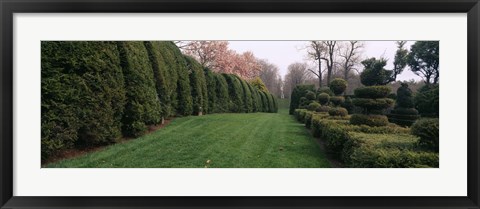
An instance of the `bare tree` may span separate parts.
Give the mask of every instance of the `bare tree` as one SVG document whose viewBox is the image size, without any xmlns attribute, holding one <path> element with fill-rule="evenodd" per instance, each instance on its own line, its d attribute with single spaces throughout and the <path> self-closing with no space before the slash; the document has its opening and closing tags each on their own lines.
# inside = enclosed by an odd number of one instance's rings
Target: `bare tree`
<svg viewBox="0 0 480 209">
<path fill-rule="evenodd" d="M 322 87 L 322 73 L 323 75 L 322 69 L 322 65 L 321 61 L 326 51 L 326 48 L 323 42 L 324 41 L 309 41 L 308 45 L 306 46 L 308 57 L 318 62 L 318 70 L 308 69 L 309 71 L 315 75 L 318 79 L 318 83 L 319 87 Z"/>
<path fill-rule="evenodd" d="M 348 41 L 343 45 L 339 51 L 339 57 L 341 57 L 341 59 L 340 64 L 343 69 L 343 79 L 347 81 L 348 81 L 349 77 L 351 71 L 356 69 L 355 66 L 356 66 L 360 63 L 361 59 L 361 52 L 360 50 L 364 47 L 363 42 L 357 41 Z"/>
<path fill-rule="evenodd" d="M 278 97 L 281 97 L 281 90 L 282 82 L 281 77 L 279 73 L 279 67 L 271 63 L 266 60 L 257 60 L 257 61 L 260 66 L 260 71 L 259 76 L 261 80 L 262 80 L 269 91 L 270 92 Z"/>
<path fill-rule="evenodd" d="M 284 95 L 288 97 L 289 96 L 290 96 L 291 91 L 296 85 L 303 84 L 307 81 L 311 79 L 312 79 L 312 75 L 310 71 L 308 69 L 308 65 L 305 63 L 301 63 L 297 62 L 289 65 L 287 74 L 285 75 L 284 84 Z"/>
<path fill-rule="evenodd" d="M 326 56 L 321 57 L 321 59 L 326 61 L 327 69 L 327 85 L 329 85 L 332 78 L 333 67 L 335 64 L 335 58 L 336 46 L 337 42 L 335 41 L 324 41 L 324 44 L 326 48 Z"/>
</svg>

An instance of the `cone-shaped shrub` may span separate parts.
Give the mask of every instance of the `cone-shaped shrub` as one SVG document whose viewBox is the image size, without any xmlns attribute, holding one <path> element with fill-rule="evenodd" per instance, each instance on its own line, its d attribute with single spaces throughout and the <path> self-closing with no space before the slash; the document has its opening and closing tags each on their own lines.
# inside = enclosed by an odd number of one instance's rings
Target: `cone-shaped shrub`
<svg viewBox="0 0 480 209">
<path fill-rule="evenodd" d="M 161 120 L 161 111 L 160 102 L 156 92 L 153 70 L 149 60 L 148 54 L 143 42 L 135 41 L 130 41 L 128 42 L 117 42 L 120 55 L 121 64 L 125 82 L 126 101 L 125 110 L 122 120 L 123 125 L 122 128 L 124 135 L 129 136 L 139 136 L 146 130 L 147 125 L 158 124 Z"/>
<path fill-rule="evenodd" d="M 415 121 L 418 117 L 418 111 L 414 107 L 414 103 L 413 99 L 412 92 L 408 87 L 408 83 L 401 83 L 401 87 L 398 88 L 397 93 L 397 97 L 395 109 L 391 111 L 391 112 L 388 116 L 389 121 L 397 124 L 403 126 L 411 126 Z"/>
<path fill-rule="evenodd" d="M 366 86 L 355 89 L 354 92 L 356 98 L 352 101 L 354 105 L 361 108 L 364 115 L 357 114 L 352 116 L 350 120 L 351 124 L 359 125 L 363 124 L 371 126 L 383 126 L 388 124 L 388 118 L 382 112 L 387 108 L 393 106 L 394 100 L 387 97 L 392 89 L 384 85 L 389 81 L 392 72 L 384 69 L 386 62 L 385 60 L 377 60 L 373 58 L 363 61 L 362 63 L 365 67 L 364 71 L 360 74 L 361 83 Z"/>
<path fill-rule="evenodd" d="M 41 150 L 43 159 L 63 149 L 70 148 L 76 145 L 92 145 L 113 142 L 121 135 L 121 119 L 123 114 L 125 102 L 125 95 L 124 82 L 116 42 L 77 42 L 73 41 L 59 42 L 47 42 L 41 42 L 41 74 L 42 78 L 41 85 Z"/>
<path fill-rule="evenodd" d="M 290 99 L 291 99 L 290 102 L 289 114 L 293 114 L 295 109 L 296 109 L 300 107 L 300 98 L 304 97 L 308 90 L 309 91 L 315 91 L 315 86 L 313 85 L 297 85 L 292 91 Z M 304 104 L 306 105 L 310 104 L 308 103 L 309 104 Z"/>
</svg>

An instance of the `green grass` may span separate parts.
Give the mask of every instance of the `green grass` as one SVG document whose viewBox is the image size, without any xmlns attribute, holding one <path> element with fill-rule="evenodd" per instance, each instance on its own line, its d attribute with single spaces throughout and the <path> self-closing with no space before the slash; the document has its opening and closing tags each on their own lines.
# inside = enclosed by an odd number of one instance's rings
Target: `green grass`
<svg viewBox="0 0 480 209">
<path fill-rule="evenodd" d="M 288 102 L 280 101 L 282 107 L 278 113 L 219 114 L 178 118 L 174 120 L 167 126 L 155 132 L 127 142 L 111 145 L 100 151 L 87 154 L 83 156 L 46 165 L 45 167 L 105 168 L 202 168 L 206 166 L 210 168 L 312 168 L 331 167 L 329 162 L 315 140 L 303 125 L 295 121 L 293 117 L 288 114 L 288 109 L 282 106 Z"/>
</svg>

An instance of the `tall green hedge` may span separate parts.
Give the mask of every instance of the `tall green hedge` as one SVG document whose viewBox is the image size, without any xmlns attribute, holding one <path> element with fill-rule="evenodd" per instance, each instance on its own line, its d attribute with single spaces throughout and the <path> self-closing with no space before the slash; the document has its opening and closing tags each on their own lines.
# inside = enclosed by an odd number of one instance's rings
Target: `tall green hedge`
<svg viewBox="0 0 480 209">
<path fill-rule="evenodd" d="M 243 87 L 244 97 L 244 102 L 245 110 L 248 114 L 248 112 L 253 112 L 253 105 L 252 94 L 250 89 L 246 81 L 239 79 L 241 81 L 242 89 Z"/>
<path fill-rule="evenodd" d="M 172 64 L 167 64 L 164 58 L 164 54 L 162 54 L 162 42 L 158 42 L 145 41 L 144 44 L 146 48 L 149 55 L 149 59 L 151 63 L 154 75 L 156 90 L 158 96 L 161 104 L 162 112 L 162 117 L 168 117 L 173 115 L 173 110 L 171 98 L 171 93 L 172 91 L 169 86 L 167 77 L 168 73 L 166 65 L 170 66 Z"/>
<path fill-rule="evenodd" d="M 138 136 L 144 133 L 147 128 L 147 125 L 158 124 L 161 120 L 161 112 L 160 101 L 156 91 L 152 66 L 150 63 L 148 53 L 143 43 L 139 41 L 131 41 L 127 42 L 117 42 L 120 55 L 121 64 L 125 81 L 126 102 L 125 111 L 122 120 L 123 125 L 122 129 L 125 136 Z"/>
<path fill-rule="evenodd" d="M 112 143 L 122 136 L 139 136 L 151 125 L 159 124 L 163 118 L 179 115 L 189 115 L 198 113 L 201 106 L 203 112 L 276 112 L 278 108 L 276 98 L 269 93 L 257 90 L 254 86 L 235 75 L 219 74 L 203 68 L 197 61 L 183 55 L 173 42 L 157 41 L 133 41 L 123 42 L 75 41 L 55 42 L 41 42 L 41 75 L 42 117 L 41 126 L 42 160 L 64 149 Z"/>
<path fill-rule="evenodd" d="M 121 136 L 121 119 L 124 109 L 125 98 L 124 93 L 124 82 L 116 44 L 112 42 L 41 42 L 41 74 L 42 78 L 41 85 L 41 121 L 41 142 L 42 159 L 58 151 L 78 145 L 83 146 L 87 144 L 101 144 L 113 142 Z"/>
<path fill-rule="evenodd" d="M 153 50 L 157 51 L 159 56 L 158 67 L 158 71 L 159 71 L 165 74 L 165 81 L 167 92 L 167 94 L 161 97 L 161 101 L 166 101 L 165 108 L 167 117 L 170 116 L 175 116 L 177 112 L 178 102 L 178 96 L 177 85 L 179 76 L 177 72 L 185 72 L 185 65 L 182 66 L 182 62 L 184 65 L 183 56 L 176 46 L 173 42 L 159 41 L 155 41 L 157 42 L 152 42 Z M 155 66 L 155 63 L 152 64 Z"/>
<path fill-rule="evenodd" d="M 216 77 L 214 73 L 210 70 L 206 68 L 204 70 L 204 74 L 206 82 L 206 86 L 207 90 L 206 89 L 208 100 L 208 113 L 215 113 L 220 111 L 218 110 L 217 109 L 217 92 Z"/>
<path fill-rule="evenodd" d="M 257 112 L 260 111 L 259 108 L 259 96 L 257 91 L 251 84 L 247 82 L 247 86 L 251 94 L 252 104 L 252 110 L 253 112 Z"/>
<path fill-rule="evenodd" d="M 187 67 L 189 75 L 190 81 L 191 93 L 193 101 L 193 113 L 197 115 L 199 112 L 208 113 L 208 105 L 207 86 L 203 68 L 194 58 L 188 56 L 184 56 L 187 62 Z"/>
<path fill-rule="evenodd" d="M 228 84 L 224 75 L 220 74 L 213 74 L 215 75 L 216 83 L 216 106 L 217 112 L 229 112 L 229 106 L 230 102 L 229 89 Z"/>
<path fill-rule="evenodd" d="M 242 88 L 240 80 L 235 76 L 230 74 L 223 74 L 227 82 L 228 86 L 230 100 L 229 105 L 229 110 L 232 112 L 240 113 L 241 112 L 245 112 L 245 110 L 243 100 L 243 88 Z"/>
</svg>

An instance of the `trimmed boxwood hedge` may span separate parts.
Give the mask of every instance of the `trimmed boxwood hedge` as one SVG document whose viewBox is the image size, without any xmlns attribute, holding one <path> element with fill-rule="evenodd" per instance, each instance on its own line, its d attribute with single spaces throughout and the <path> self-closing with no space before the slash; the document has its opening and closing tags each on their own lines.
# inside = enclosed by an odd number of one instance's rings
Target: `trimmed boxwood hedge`
<svg viewBox="0 0 480 209">
<path fill-rule="evenodd" d="M 397 168 L 414 167 L 438 167 L 439 163 L 438 152 L 434 152 L 417 148 L 417 142 L 418 138 L 409 134 L 409 129 L 393 125 L 378 127 L 372 127 L 364 125 L 350 125 L 344 120 L 335 120 L 324 114 L 317 113 L 311 116 L 311 127 L 313 136 L 318 137 L 325 142 L 326 149 L 329 154 L 341 162 L 347 167 L 358 167 L 362 168 L 371 167 L 393 167 Z M 303 115 L 307 117 L 308 113 L 304 110 L 299 110 L 294 113 L 299 117 Z"/>
</svg>

